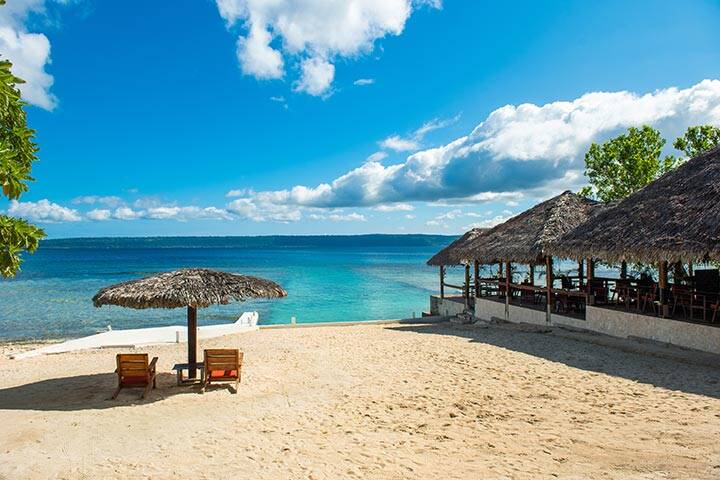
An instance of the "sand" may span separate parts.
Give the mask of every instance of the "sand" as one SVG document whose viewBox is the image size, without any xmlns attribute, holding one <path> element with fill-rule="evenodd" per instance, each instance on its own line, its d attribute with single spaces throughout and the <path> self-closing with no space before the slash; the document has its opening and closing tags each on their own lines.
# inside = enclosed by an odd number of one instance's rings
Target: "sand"
<svg viewBox="0 0 720 480">
<path fill-rule="evenodd" d="M 201 395 L 191 388 L 174 386 L 174 376 L 164 372 L 149 399 L 139 400 L 140 390 L 125 390 L 116 401 L 111 400 L 115 350 L 79 352 L 10 361 L 8 353 L 24 346 L 6 346 L 0 350 L 0 478 L 74 478 L 403 479 L 409 478 L 511 479 L 720 479 L 720 369 L 580 341 L 553 334 L 523 331 L 506 327 L 486 328 L 438 324 L 434 325 L 386 325 L 265 330 L 208 340 L 200 346 L 239 346 L 245 353 L 244 379 L 236 396 L 221 386 Z M 184 344 L 145 348 L 159 359 L 159 371 L 166 372 L 184 356 Z"/>
</svg>

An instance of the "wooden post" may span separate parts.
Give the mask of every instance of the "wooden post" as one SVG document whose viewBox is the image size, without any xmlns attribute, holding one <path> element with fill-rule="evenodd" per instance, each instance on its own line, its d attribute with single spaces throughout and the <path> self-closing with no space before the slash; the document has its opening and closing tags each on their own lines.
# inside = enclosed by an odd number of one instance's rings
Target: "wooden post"
<svg viewBox="0 0 720 480">
<path fill-rule="evenodd" d="M 529 282 L 531 286 L 534 286 L 535 282 L 534 283 L 535 277 L 535 266 L 534 264 L 530 264 L 529 267 L 529 272 L 530 282 Z"/>
<path fill-rule="evenodd" d="M 475 259 L 474 264 L 474 278 L 475 294 L 475 298 L 480 297 L 480 286 L 479 265 L 479 261 Z"/>
<path fill-rule="evenodd" d="M 587 284 L 587 299 L 586 301 L 587 305 L 594 305 L 594 295 L 591 290 L 592 285 L 592 281 L 594 277 L 594 264 L 592 258 L 586 258 Z"/>
<path fill-rule="evenodd" d="M 553 274 L 553 260 L 551 256 L 546 256 L 546 285 L 547 291 L 546 320 L 549 324 L 551 322 L 551 318 L 553 306 L 553 285 L 554 281 Z"/>
<path fill-rule="evenodd" d="M 510 287 L 512 273 L 511 266 L 511 262 L 506 262 L 505 266 L 506 270 L 505 280 L 506 284 L 506 310 L 508 310 L 509 306 L 509 302 L 511 294 Z"/>
<path fill-rule="evenodd" d="M 444 265 L 439 266 L 440 276 L 440 298 L 444 300 L 444 296 L 445 276 L 445 269 Z"/>
<path fill-rule="evenodd" d="M 197 362 L 197 308 L 192 306 L 188 306 L 187 311 L 188 329 L 187 333 L 188 345 L 188 362 L 191 366 L 188 370 L 188 376 L 191 380 L 196 378 L 196 370 L 195 365 Z"/>
<path fill-rule="evenodd" d="M 503 263 L 501 262 L 499 262 L 498 271 L 498 279 L 502 278 L 503 274 Z"/>
<path fill-rule="evenodd" d="M 622 261 L 621 264 L 621 270 L 620 275 L 621 279 L 626 279 L 627 277 L 627 263 L 626 261 Z"/>
<path fill-rule="evenodd" d="M 689 261 L 688 266 L 688 284 L 694 289 L 693 267 L 693 263 Z"/>
<path fill-rule="evenodd" d="M 469 307 L 470 293 L 470 268 L 469 264 L 466 264 L 465 267 L 464 291 L 464 295 L 465 307 L 467 308 Z"/>
<path fill-rule="evenodd" d="M 669 306 L 667 303 L 667 295 L 668 273 L 667 271 L 668 263 L 667 261 L 661 261 L 659 265 L 659 288 L 660 310 L 661 316 L 664 318 L 669 316 Z"/>
<path fill-rule="evenodd" d="M 583 260 L 579 260 L 578 263 L 578 277 L 579 286 L 582 287 L 584 283 L 584 264 Z"/>
</svg>

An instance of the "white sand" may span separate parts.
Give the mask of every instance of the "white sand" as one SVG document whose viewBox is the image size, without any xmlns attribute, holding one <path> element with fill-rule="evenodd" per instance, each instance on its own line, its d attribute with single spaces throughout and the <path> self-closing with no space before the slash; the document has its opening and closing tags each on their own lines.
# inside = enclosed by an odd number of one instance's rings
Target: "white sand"
<svg viewBox="0 0 720 480">
<path fill-rule="evenodd" d="M 552 335 L 497 328 L 483 329 L 444 325 L 365 326 L 269 330 L 207 340 L 200 346 L 239 346 L 245 353 L 244 378 L 237 396 L 220 387 L 200 396 L 191 389 L 174 387 L 174 376 L 166 372 L 148 400 L 139 401 L 139 390 L 125 390 L 116 401 L 108 400 L 114 385 L 114 350 L 69 353 L 14 361 L 7 356 L 15 347 L 4 347 L 0 356 L 0 478 L 154 478 L 327 479 L 350 478 L 389 479 L 419 478 L 720 479 L 720 369 L 593 345 Z M 145 350 L 160 357 L 158 370 L 165 372 L 183 358 L 185 344 L 150 347 Z"/>
</svg>

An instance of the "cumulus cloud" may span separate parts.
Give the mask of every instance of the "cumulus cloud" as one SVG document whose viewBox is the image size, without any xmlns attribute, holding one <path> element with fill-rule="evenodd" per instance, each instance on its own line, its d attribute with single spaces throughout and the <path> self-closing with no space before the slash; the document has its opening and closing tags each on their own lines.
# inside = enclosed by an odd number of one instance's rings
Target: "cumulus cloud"
<svg viewBox="0 0 720 480">
<path fill-rule="evenodd" d="M 424 5 L 440 9 L 440 0 L 330 0 L 326 1 L 308 0 L 216 0 L 219 12 L 229 28 L 239 24 L 243 30 L 237 41 L 237 56 L 243 72 L 261 79 L 279 79 L 285 75 L 286 60 L 300 65 L 301 77 L 295 84 L 296 90 L 320 97 L 330 93 L 335 71 L 334 61 L 339 58 L 350 58 L 373 51 L 375 41 L 389 35 L 400 35 L 413 11 Z"/>
<path fill-rule="evenodd" d="M 366 161 L 371 162 L 379 162 L 383 160 L 388 157 L 388 153 L 381 151 L 379 151 L 374 153 L 367 157 Z"/>
<path fill-rule="evenodd" d="M 10 60 L 13 64 L 13 73 L 20 78 L 24 79 L 26 83 L 19 85 L 23 98 L 30 103 L 47 110 L 53 110 L 57 104 L 57 99 L 50 90 L 54 82 L 52 75 L 48 74 L 45 69 L 51 62 L 50 55 L 51 45 L 45 34 L 28 32 L 28 17 L 32 14 L 45 14 L 45 0 L 12 0 L 0 8 L 0 51 L 4 59 Z"/>
<path fill-rule="evenodd" d="M 313 57 L 302 61 L 301 66 L 301 77 L 295 87 L 295 91 L 304 92 L 314 96 L 320 96 L 330 93 L 330 87 L 334 78 L 335 69 L 334 65 L 322 58 Z"/>
<path fill-rule="evenodd" d="M 371 78 L 361 78 L 356 80 L 352 83 L 356 86 L 364 86 L 371 85 L 375 83 L 375 80 Z"/>
<path fill-rule="evenodd" d="M 112 212 L 107 209 L 94 209 L 87 212 L 86 217 L 91 220 L 96 221 L 103 221 L 108 220 L 112 217 Z"/>
<path fill-rule="evenodd" d="M 142 212 L 133 209 L 125 206 L 126 207 L 120 207 L 114 210 L 112 214 L 112 218 L 122 220 L 134 220 L 142 217 Z"/>
<path fill-rule="evenodd" d="M 71 222 L 81 221 L 81 216 L 77 210 L 61 206 L 46 199 L 35 202 L 21 202 L 11 199 L 8 211 L 10 215 L 24 218 L 32 221 L 44 223 Z"/>
<path fill-rule="evenodd" d="M 283 223 L 300 221 L 302 215 L 299 208 L 284 206 L 260 200 L 255 200 L 248 198 L 240 198 L 230 202 L 227 206 L 227 210 L 240 217 L 246 219 L 256 222 L 274 221 Z"/>
<path fill-rule="evenodd" d="M 572 188 L 582 183 L 583 156 L 592 141 L 604 141 L 631 126 L 650 124 L 659 129 L 665 138 L 674 139 L 690 125 L 710 123 L 720 125 L 720 80 L 705 80 L 688 88 L 668 88 L 645 94 L 638 94 L 625 91 L 588 93 L 570 101 L 561 101 L 540 105 L 528 104 L 504 106 L 494 111 L 470 133 L 444 145 L 419 151 L 408 156 L 404 162 L 385 166 L 376 161 L 369 161 L 330 182 L 312 186 L 299 185 L 283 190 L 256 192 L 248 201 L 261 201 L 273 206 L 332 208 L 374 206 L 382 204 L 419 201 L 434 202 L 458 199 L 475 202 L 498 200 L 516 201 L 524 195 L 542 196 L 554 189 Z"/>
</svg>

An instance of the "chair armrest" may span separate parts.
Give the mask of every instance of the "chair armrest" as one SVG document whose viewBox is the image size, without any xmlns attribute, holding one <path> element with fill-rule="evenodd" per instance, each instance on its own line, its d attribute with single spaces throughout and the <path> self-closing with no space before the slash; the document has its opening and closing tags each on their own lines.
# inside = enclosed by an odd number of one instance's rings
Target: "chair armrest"
<svg viewBox="0 0 720 480">
<path fill-rule="evenodd" d="M 150 371 L 154 371 L 156 368 L 156 364 L 158 360 L 158 357 L 153 357 L 153 358 L 149 364 L 148 368 Z"/>
</svg>

